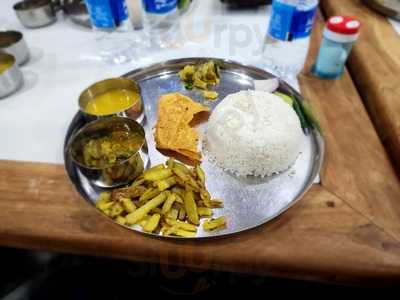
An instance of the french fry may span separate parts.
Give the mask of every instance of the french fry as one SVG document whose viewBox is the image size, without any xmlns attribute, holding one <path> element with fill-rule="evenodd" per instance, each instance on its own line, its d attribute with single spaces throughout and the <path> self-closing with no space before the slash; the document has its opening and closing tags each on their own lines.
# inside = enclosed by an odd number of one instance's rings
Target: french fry
<svg viewBox="0 0 400 300">
<path fill-rule="evenodd" d="M 205 185 L 205 174 L 203 170 L 201 168 L 199 164 L 197 164 L 195 168 L 197 174 L 198 180 L 203 188 Z"/>
<path fill-rule="evenodd" d="M 144 231 L 148 232 L 152 232 L 157 228 L 161 217 L 160 214 L 155 214 L 150 217 L 150 218 L 146 223 L 143 228 Z"/>
<path fill-rule="evenodd" d="M 159 164 L 157 165 L 156 165 L 148 169 L 147 171 L 153 171 L 165 169 L 164 164 Z"/>
<path fill-rule="evenodd" d="M 185 190 L 189 190 L 189 189 L 195 192 L 196 193 L 200 192 L 199 191 L 199 189 L 194 187 L 191 185 L 187 183 L 185 183 Z"/>
<path fill-rule="evenodd" d="M 113 218 L 114 218 L 120 215 L 124 210 L 122 206 L 118 203 L 113 202 L 115 203 L 110 207 L 110 212 L 109 216 Z"/>
<path fill-rule="evenodd" d="M 181 207 L 179 210 L 178 217 L 178 219 L 183 221 L 184 219 L 185 221 L 186 216 L 186 212 L 184 208 L 185 207 Z"/>
<path fill-rule="evenodd" d="M 111 201 L 111 193 L 107 192 L 103 192 L 101 193 L 100 193 L 99 197 L 96 203 L 96 206 L 99 207 L 104 204 L 110 201 Z"/>
<path fill-rule="evenodd" d="M 190 171 L 190 175 L 196 182 L 198 175 L 197 177 L 197 173 L 195 169 L 193 167 Z"/>
<path fill-rule="evenodd" d="M 154 188 L 150 188 L 146 190 L 139 199 L 139 202 L 142 203 L 146 201 L 155 197 L 161 193 L 158 189 Z"/>
<path fill-rule="evenodd" d="M 96 203 L 96 207 L 103 212 L 104 212 L 110 209 L 111 207 L 114 203 L 115 202 L 103 202 L 101 203 Z"/>
<path fill-rule="evenodd" d="M 181 204 L 185 203 L 183 201 L 183 197 L 179 194 L 173 192 L 173 195 L 174 193 L 176 199 L 175 200 L 176 202 Z"/>
<path fill-rule="evenodd" d="M 189 176 L 189 180 L 187 181 L 188 183 L 192 188 L 194 190 L 197 192 L 201 191 L 200 190 L 200 187 L 196 181 L 196 180 L 192 178 L 194 177 Z"/>
<path fill-rule="evenodd" d="M 151 216 L 147 215 L 139 222 L 139 225 L 143 228 L 146 224 L 148 220 L 149 220 Z"/>
<path fill-rule="evenodd" d="M 136 210 L 136 206 L 135 205 L 129 198 L 123 198 L 125 197 L 121 198 L 120 199 L 121 204 L 122 202 L 122 206 L 127 213 L 131 213 L 135 211 Z"/>
<path fill-rule="evenodd" d="M 177 228 L 182 229 L 188 231 L 197 232 L 197 226 L 184 222 L 177 220 L 166 219 L 166 223 L 171 226 L 173 226 L 177 225 Z"/>
<path fill-rule="evenodd" d="M 170 190 L 173 192 L 178 195 L 183 199 L 184 197 L 185 191 L 184 189 L 177 186 L 175 186 Z"/>
<path fill-rule="evenodd" d="M 213 212 L 211 208 L 205 207 L 198 207 L 197 210 L 200 217 L 211 217 L 213 214 Z"/>
<path fill-rule="evenodd" d="M 171 209 L 166 216 L 167 220 L 168 219 L 176 220 L 178 217 L 178 213 L 180 212 L 176 209 L 172 208 Z"/>
<path fill-rule="evenodd" d="M 208 191 L 203 189 L 203 190 L 200 191 L 200 196 L 202 200 L 202 201 L 206 207 L 212 208 L 211 202 L 211 198 L 209 193 L 208 192 Z"/>
<path fill-rule="evenodd" d="M 144 218 L 146 214 L 147 214 L 153 209 L 157 207 L 163 203 L 166 199 L 167 198 L 167 194 L 166 192 L 162 192 L 162 193 L 155 197 L 139 208 L 132 213 L 128 214 L 126 217 L 127 224 L 131 224 L 129 225 L 135 224 Z"/>
<path fill-rule="evenodd" d="M 131 185 L 131 187 L 135 187 L 141 185 L 145 183 L 145 179 L 143 178 L 139 178 L 141 179 L 136 179 Z"/>
<path fill-rule="evenodd" d="M 119 224 L 124 225 L 125 225 L 126 221 L 126 219 L 124 217 L 120 216 L 118 216 L 115 221 Z"/>
<path fill-rule="evenodd" d="M 172 170 L 174 168 L 175 162 L 173 158 L 169 158 L 167 161 L 167 168 Z"/>
<path fill-rule="evenodd" d="M 213 219 L 205 220 L 203 224 L 203 229 L 206 231 L 212 231 L 216 230 L 221 229 L 226 226 L 226 221 L 225 217 L 222 216 L 215 219 Z"/>
<path fill-rule="evenodd" d="M 146 191 L 146 187 L 145 187 L 141 185 L 137 185 L 139 186 L 130 187 L 120 188 L 113 190 L 111 194 L 111 198 L 113 201 L 117 201 L 122 197 L 133 199 L 141 196 Z"/>
<path fill-rule="evenodd" d="M 210 204 L 211 197 L 208 191 L 207 190 L 203 188 L 204 189 L 201 189 L 199 193 L 201 198 L 205 204 Z"/>
<path fill-rule="evenodd" d="M 201 217 L 211 218 L 213 214 L 213 208 L 222 207 L 223 203 L 218 199 L 212 199 L 205 185 L 205 174 L 200 165 L 190 168 L 170 157 L 166 163 L 157 165 L 146 171 L 140 176 L 128 187 L 115 189 L 111 192 L 101 193 L 96 203 L 98 209 L 121 225 L 130 225 L 139 224 L 143 231 L 158 234 L 185 237 L 195 237 Z M 218 230 L 227 225 L 224 216 L 214 219 L 208 219 L 204 221 L 203 226 L 204 230 L 209 231 Z"/>
<path fill-rule="evenodd" d="M 185 193 L 184 201 L 184 205 L 185 209 L 188 219 L 191 223 L 195 225 L 199 225 L 199 217 L 197 212 L 197 208 L 196 204 L 194 200 L 193 191 L 190 189 L 188 189 Z"/>
<path fill-rule="evenodd" d="M 214 199 L 210 201 L 210 204 L 212 208 L 222 208 L 223 206 L 223 201 L 220 199 Z"/>
<path fill-rule="evenodd" d="M 172 193 L 171 192 L 168 196 L 167 200 L 164 202 L 161 213 L 164 215 L 168 213 L 170 211 L 173 204 L 176 199 L 176 194 Z"/>
<path fill-rule="evenodd" d="M 172 170 L 175 175 L 181 180 L 184 182 L 188 181 L 189 179 L 189 175 L 179 168 L 175 166 Z"/>
<path fill-rule="evenodd" d="M 176 224 L 170 227 L 166 227 L 166 228 L 167 229 L 163 230 L 163 234 L 168 236 L 169 235 L 173 234 L 173 233 L 180 228 L 177 227 L 180 227 Z"/>
<path fill-rule="evenodd" d="M 163 235 L 167 235 L 166 232 L 170 227 L 167 225 L 162 225 L 161 230 L 160 228 L 160 233 Z"/>
<path fill-rule="evenodd" d="M 171 233 L 178 236 L 183 237 L 189 238 L 194 237 L 196 236 L 196 232 L 192 232 L 181 229 L 176 229 Z"/>
<path fill-rule="evenodd" d="M 161 180 L 159 180 L 154 183 L 156 187 L 157 187 L 159 191 L 163 191 L 167 189 L 176 184 L 176 179 L 173 177 L 169 177 L 169 178 Z"/>
<path fill-rule="evenodd" d="M 190 170 L 184 165 L 176 161 L 175 160 L 174 167 L 178 168 L 185 173 L 188 174 L 190 173 Z"/>
<path fill-rule="evenodd" d="M 180 178 L 176 176 L 175 178 L 176 182 L 176 185 L 181 188 L 185 188 L 185 181 L 181 180 Z"/>
<path fill-rule="evenodd" d="M 152 208 L 151 213 L 156 214 L 160 214 L 161 215 L 162 214 L 162 210 L 158 207 L 157 207 L 153 209 Z"/>
<path fill-rule="evenodd" d="M 165 179 L 172 176 L 173 174 L 171 170 L 169 169 L 158 169 L 152 170 L 150 169 L 143 174 L 144 179 L 148 181 L 156 181 Z"/>
</svg>

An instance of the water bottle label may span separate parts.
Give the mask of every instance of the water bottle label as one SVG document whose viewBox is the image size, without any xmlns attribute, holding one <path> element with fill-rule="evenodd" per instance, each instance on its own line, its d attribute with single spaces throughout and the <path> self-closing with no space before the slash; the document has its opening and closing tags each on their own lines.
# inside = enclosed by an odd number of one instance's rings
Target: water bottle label
<svg viewBox="0 0 400 300">
<path fill-rule="evenodd" d="M 169 12 L 173 10 L 177 7 L 177 0 L 143 0 L 144 4 L 144 8 L 146 12 L 150 13 L 159 14 L 164 14 Z"/>
<path fill-rule="evenodd" d="M 282 40 L 284 41 L 289 39 L 289 36 L 291 28 L 292 19 L 296 9 L 295 6 L 279 2 L 280 1 L 274 1 L 272 7 L 272 14 L 268 30 L 269 35 L 275 39 Z"/>
<path fill-rule="evenodd" d="M 308 10 L 296 10 L 293 16 L 292 17 L 292 22 L 290 31 L 291 39 L 296 39 L 308 37 L 311 33 L 312 28 L 315 14 L 316 14 L 317 6 L 313 8 Z"/>
<path fill-rule="evenodd" d="M 97 28 L 113 28 L 115 25 L 112 10 L 110 4 L 108 0 L 85 0 L 87 6 L 91 21 L 93 26 Z"/>
<path fill-rule="evenodd" d="M 112 0 L 111 2 L 110 0 L 111 7 L 113 14 L 114 19 L 116 24 L 118 25 L 122 22 L 128 19 L 128 12 L 125 0 Z"/>
</svg>

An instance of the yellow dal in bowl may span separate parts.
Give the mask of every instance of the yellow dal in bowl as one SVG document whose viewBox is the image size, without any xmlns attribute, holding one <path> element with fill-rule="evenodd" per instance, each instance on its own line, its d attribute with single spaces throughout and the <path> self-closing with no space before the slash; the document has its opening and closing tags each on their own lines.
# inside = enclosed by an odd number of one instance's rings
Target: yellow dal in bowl
<svg viewBox="0 0 400 300">
<path fill-rule="evenodd" d="M 114 89 L 105 93 L 97 95 L 86 104 L 85 111 L 86 113 L 99 116 L 111 115 L 125 110 L 132 106 L 140 100 L 140 95 L 136 92 L 131 90 L 125 89 Z"/>
</svg>

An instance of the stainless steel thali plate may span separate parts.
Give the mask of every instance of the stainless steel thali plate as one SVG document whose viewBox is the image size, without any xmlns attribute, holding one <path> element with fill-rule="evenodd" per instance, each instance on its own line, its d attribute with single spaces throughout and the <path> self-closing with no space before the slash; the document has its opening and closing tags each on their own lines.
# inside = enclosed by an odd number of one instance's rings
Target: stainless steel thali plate
<svg viewBox="0 0 400 300">
<path fill-rule="evenodd" d="M 196 238 L 217 237 L 241 232 L 263 224 L 276 217 L 291 207 L 311 186 L 318 175 L 322 164 L 324 153 L 324 143 L 321 133 L 314 129 L 307 134 L 304 149 L 293 166 L 288 170 L 280 174 L 265 178 L 257 178 L 253 177 L 239 178 L 221 170 L 212 163 L 206 153 L 203 153 L 202 167 L 206 174 L 206 185 L 213 198 L 219 198 L 224 200 L 224 208 L 214 210 L 214 217 L 225 216 L 227 220 L 227 225 L 225 229 L 213 232 L 205 232 L 199 227 Z M 153 135 L 153 128 L 157 121 L 158 99 L 163 94 L 173 92 L 180 92 L 200 102 L 213 108 L 227 95 L 242 90 L 254 89 L 254 80 L 260 80 L 274 78 L 271 74 L 263 70 L 231 61 L 213 58 L 221 67 L 221 82 L 216 89 L 220 96 L 216 102 L 204 100 L 198 91 L 189 91 L 184 88 L 177 74 L 180 69 L 188 64 L 195 64 L 208 60 L 212 58 L 186 58 L 183 59 L 172 60 L 132 71 L 124 76 L 136 80 L 141 87 L 146 119 L 144 124 L 151 166 L 165 162 L 167 158 L 156 150 Z M 64 150 L 65 165 L 68 174 L 75 187 L 84 199 L 94 206 L 98 195 L 102 190 L 94 185 L 83 176 L 72 163 L 67 151 L 68 141 L 74 133 L 86 123 L 83 116 L 78 112 L 70 125 L 65 141 Z M 280 80 L 279 91 L 301 97 L 294 89 L 284 82 Z M 142 232 L 138 227 L 125 227 L 135 231 Z M 203 124 L 199 129 L 202 133 L 206 128 L 207 124 Z M 142 233 L 148 235 L 159 236 L 154 234 Z"/>
</svg>

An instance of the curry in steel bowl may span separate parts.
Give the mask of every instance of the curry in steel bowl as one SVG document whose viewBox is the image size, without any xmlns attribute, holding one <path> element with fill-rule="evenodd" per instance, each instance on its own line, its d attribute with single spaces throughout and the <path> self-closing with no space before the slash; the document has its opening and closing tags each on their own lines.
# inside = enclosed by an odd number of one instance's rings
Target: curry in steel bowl
<svg viewBox="0 0 400 300">
<path fill-rule="evenodd" d="M 94 121 L 80 129 L 72 139 L 69 150 L 72 159 L 78 166 L 80 171 L 85 175 L 93 179 L 96 185 L 104 187 L 114 187 L 129 183 L 142 173 L 148 160 L 145 136 L 142 126 L 132 119 L 120 117 L 112 117 Z"/>
</svg>

